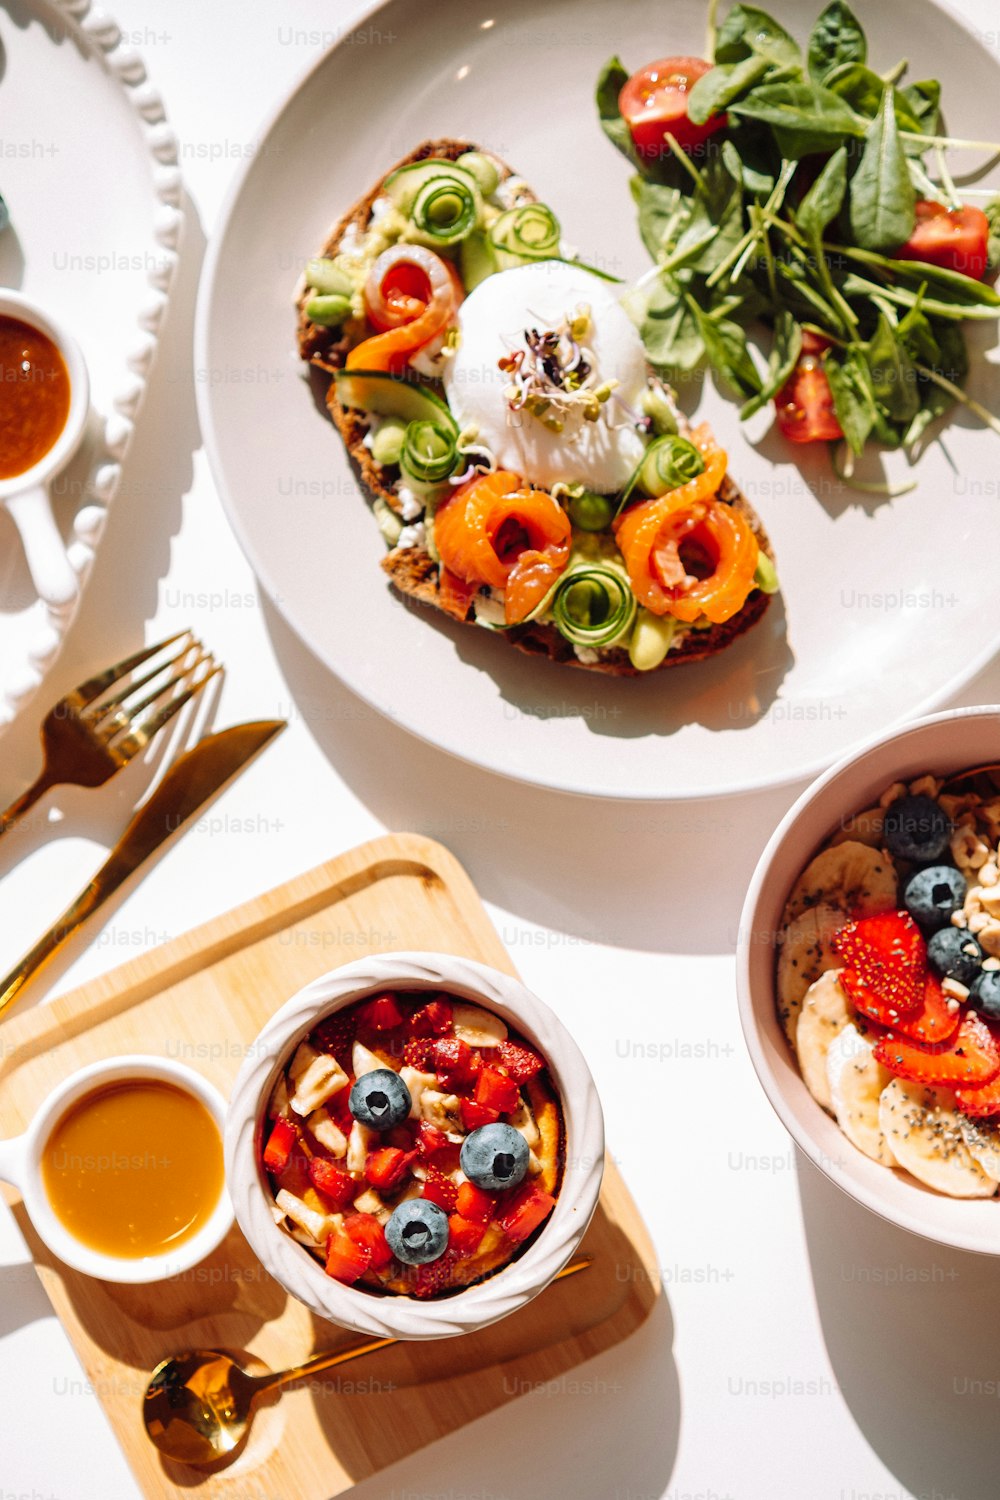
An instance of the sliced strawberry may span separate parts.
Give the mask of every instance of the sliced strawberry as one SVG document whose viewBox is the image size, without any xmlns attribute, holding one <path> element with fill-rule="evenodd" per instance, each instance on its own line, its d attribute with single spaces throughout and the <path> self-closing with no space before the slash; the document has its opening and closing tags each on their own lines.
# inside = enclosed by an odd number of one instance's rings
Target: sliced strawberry
<svg viewBox="0 0 1000 1500">
<path fill-rule="evenodd" d="M 506 1073 L 520 1085 L 533 1079 L 545 1066 L 543 1059 L 531 1050 L 517 1043 L 507 1041 L 500 1044 L 499 1051 L 501 1064 Z"/>
<path fill-rule="evenodd" d="M 281 1173 L 288 1165 L 291 1154 L 298 1141 L 298 1130 L 293 1121 L 280 1116 L 275 1122 L 262 1157 L 265 1168 L 272 1173 Z"/>
<path fill-rule="evenodd" d="M 456 1206 L 459 1186 L 443 1173 L 435 1168 L 430 1167 L 422 1189 L 422 1197 L 436 1203 L 448 1213 L 454 1212 Z"/>
<path fill-rule="evenodd" d="M 344 1223 L 344 1231 L 354 1244 L 364 1250 L 368 1251 L 370 1268 L 377 1270 L 382 1269 L 394 1259 L 393 1253 L 387 1242 L 383 1227 L 374 1215 L 363 1213 L 354 1213 L 346 1217 Z"/>
<path fill-rule="evenodd" d="M 947 1040 L 955 1034 L 962 1019 L 961 1007 L 945 994 L 937 977 L 928 971 L 925 977 L 922 1004 L 918 1009 L 903 1016 L 897 1016 L 890 1006 L 888 1010 L 872 992 L 859 983 L 854 970 L 844 970 L 840 976 L 840 983 L 859 1012 L 899 1036 L 917 1041 L 924 1045 L 936 1045 Z"/>
<path fill-rule="evenodd" d="M 417 1155 L 416 1151 L 407 1152 L 394 1147 L 382 1147 L 375 1150 L 368 1155 L 365 1165 L 365 1178 L 372 1186 L 383 1192 L 391 1192 L 400 1185 Z"/>
<path fill-rule="evenodd" d="M 500 1207 L 499 1222 L 509 1240 L 516 1244 L 528 1238 L 548 1216 L 555 1205 L 555 1199 L 534 1182 L 527 1182 L 515 1191 Z"/>
<path fill-rule="evenodd" d="M 986 1118 L 1000 1115 L 1000 1074 L 993 1081 L 979 1088 L 959 1088 L 954 1091 L 958 1109 L 963 1113 L 973 1118 Z"/>
<path fill-rule="evenodd" d="M 486 1224 L 468 1220 L 457 1214 L 452 1214 L 449 1218 L 449 1248 L 453 1249 L 460 1255 L 469 1255 L 477 1250 L 486 1232 Z"/>
<path fill-rule="evenodd" d="M 433 1261 L 413 1268 L 413 1277 L 412 1288 L 414 1296 L 421 1299 L 427 1299 L 450 1287 L 454 1268 L 459 1258 L 457 1253 L 450 1245 L 439 1258 Z"/>
<path fill-rule="evenodd" d="M 463 1218 L 485 1225 L 492 1219 L 496 1206 L 496 1197 L 469 1181 L 465 1181 L 458 1187 L 456 1210 Z"/>
<path fill-rule="evenodd" d="M 495 1123 L 499 1118 L 499 1112 L 473 1100 L 462 1098 L 460 1102 L 461 1118 L 466 1131 L 471 1131 L 486 1124 Z"/>
<path fill-rule="evenodd" d="M 349 1067 L 351 1052 L 357 1029 L 357 1020 L 353 1009 L 339 1010 L 319 1022 L 309 1038 L 316 1050 L 332 1054 L 342 1066 Z"/>
<path fill-rule="evenodd" d="M 419 1156 L 423 1159 L 428 1160 L 433 1158 L 442 1151 L 448 1150 L 451 1144 L 448 1140 L 446 1134 L 438 1128 L 426 1122 L 420 1122 L 417 1140 L 417 1148 Z"/>
<path fill-rule="evenodd" d="M 350 1086 L 346 1086 L 338 1091 L 327 1103 L 325 1107 L 338 1127 L 344 1134 L 349 1136 L 354 1123 L 353 1115 L 350 1110 Z"/>
<path fill-rule="evenodd" d="M 956 1088 L 977 1089 L 991 1082 L 1000 1074 L 1000 1052 L 989 1030 L 977 1015 L 966 1014 L 953 1037 L 945 1043 L 932 1047 L 923 1046 L 891 1031 L 877 1041 L 874 1047 L 874 1056 L 896 1075 L 925 1085 L 944 1085 Z"/>
<path fill-rule="evenodd" d="M 484 1067 L 478 1075 L 474 1095 L 475 1101 L 502 1114 L 516 1109 L 520 1098 L 518 1085 L 513 1079 L 492 1068 Z"/>
<path fill-rule="evenodd" d="M 897 911 L 868 916 L 846 924 L 836 935 L 833 943 L 847 965 L 840 981 L 858 1008 L 882 1024 L 891 1025 L 896 1019 L 919 1011 L 923 997 L 926 966 L 926 947 L 919 929 L 907 912 Z M 865 1003 L 861 1004 L 855 995 L 863 996 Z"/>
<path fill-rule="evenodd" d="M 338 1209 L 353 1201 L 359 1190 L 359 1185 L 346 1170 L 335 1162 L 317 1155 L 309 1162 L 309 1177 L 314 1187 Z"/>
<path fill-rule="evenodd" d="M 414 1038 L 406 1041 L 402 1055 L 404 1064 L 415 1068 L 423 1072 L 434 1072 L 436 1067 L 435 1042 L 433 1038 Z"/>
<path fill-rule="evenodd" d="M 391 1030 L 403 1023 L 404 1016 L 394 995 L 387 993 L 376 997 L 359 1007 L 357 1014 L 358 1023 L 366 1026 L 375 1031 L 384 1031 Z"/>
<path fill-rule="evenodd" d="M 444 1086 L 451 1091 L 460 1090 L 473 1084 L 481 1065 L 481 1060 L 467 1042 L 454 1038 L 446 1038 L 437 1040 L 434 1047 L 435 1069 Z"/>
<path fill-rule="evenodd" d="M 439 999 L 430 1002 L 414 1013 L 411 1019 L 411 1025 L 414 1036 L 419 1038 L 444 1036 L 451 1030 L 453 1017 L 452 1007 L 446 1002 Z"/>
<path fill-rule="evenodd" d="M 345 1232 L 333 1233 L 328 1240 L 325 1269 L 328 1276 L 346 1284 L 354 1284 L 368 1269 L 371 1259 L 371 1251 L 366 1247 L 356 1243 Z"/>
</svg>

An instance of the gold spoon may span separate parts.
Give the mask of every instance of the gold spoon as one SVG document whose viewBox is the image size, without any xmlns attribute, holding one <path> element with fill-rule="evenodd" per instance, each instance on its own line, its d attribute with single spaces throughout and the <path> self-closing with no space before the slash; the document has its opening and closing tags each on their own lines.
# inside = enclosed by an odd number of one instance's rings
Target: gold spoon
<svg viewBox="0 0 1000 1500">
<path fill-rule="evenodd" d="M 973 768 L 954 775 L 946 780 L 941 789 L 943 793 L 954 795 L 970 792 L 974 792 L 988 800 L 993 800 L 1000 792 L 1000 763 L 992 763 L 982 766 Z"/>
<path fill-rule="evenodd" d="M 324 1352 L 296 1367 L 280 1372 L 248 1373 L 231 1354 L 217 1350 L 192 1350 L 162 1361 L 152 1373 L 143 1401 L 143 1422 L 149 1439 L 168 1459 L 202 1468 L 234 1456 L 247 1437 L 258 1400 L 267 1393 L 399 1342 L 397 1338 L 385 1338 Z M 555 1281 L 587 1269 L 593 1263 L 590 1257 L 573 1262 L 557 1274 Z"/>
</svg>

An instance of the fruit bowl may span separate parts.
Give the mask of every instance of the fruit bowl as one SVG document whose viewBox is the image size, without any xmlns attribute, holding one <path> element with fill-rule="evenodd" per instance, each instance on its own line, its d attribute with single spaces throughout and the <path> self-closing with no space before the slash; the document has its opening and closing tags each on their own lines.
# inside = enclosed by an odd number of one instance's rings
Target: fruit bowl
<svg viewBox="0 0 1000 1500">
<path fill-rule="evenodd" d="M 928 773 L 945 778 L 971 768 L 1000 761 L 1000 706 L 986 706 L 952 711 L 925 718 L 868 743 L 815 781 L 788 811 L 764 851 L 751 881 L 741 917 L 737 949 L 737 984 L 741 1022 L 754 1067 L 771 1104 L 800 1150 L 841 1189 L 888 1222 L 941 1244 L 989 1255 L 1000 1254 L 1000 1201 L 996 1198 L 955 1198 L 942 1195 L 896 1167 L 886 1167 L 857 1149 L 810 1093 L 783 1032 L 776 1002 L 776 943 L 788 894 L 821 844 L 848 819 L 874 804 L 893 782 L 909 783 Z"/>
<path fill-rule="evenodd" d="M 361 959 L 330 972 L 293 996 L 274 1016 L 250 1046 L 231 1095 L 225 1137 L 226 1177 L 239 1224 L 266 1270 L 317 1316 L 366 1335 L 414 1340 L 446 1337 L 475 1331 L 515 1311 L 540 1292 L 573 1257 L 598 1203 L 604 1163 L 603 1116 L 594 1083 L 580 1049 L 555 1015 L 517 980 L 483 964 L 442 954 L 398 953 Z M 565 1138 L 562 1176 L 552 1213 L 523 1249 L 487 1278 L 439 1297 L 422 1300 L 406 1295 L 374 1291 L 333 1279 L 309 1250 L 275 1222 L 273 1199 L 262 1158 L 262 1143 L 271 1093 L 299 1046 L 318 1023 L 368 997 L 391 992 L 441 992 L 484 1008 L 505 1021 L 544 1057 L 560 1105 Z"/>
</svg>

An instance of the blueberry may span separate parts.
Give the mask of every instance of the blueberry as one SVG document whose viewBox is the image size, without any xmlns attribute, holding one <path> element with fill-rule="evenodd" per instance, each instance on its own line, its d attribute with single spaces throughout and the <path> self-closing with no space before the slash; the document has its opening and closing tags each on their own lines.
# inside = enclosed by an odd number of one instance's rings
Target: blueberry
<svg viewBox="0 0 1000 1500">
<path fill-rule="evenodd" d="M 350 1112 L 354 1118 L 367 1127 L 380 1131 L 388 1130 L 402 1123 L 410 1114 L 412 1102 L 409 1090 L 397 1073 L 387 1067 L 364 1074 L 352 1086 L 349 1101 Z"/>
<path fill-rule="evenodd" d="M 982 970 L 976 979 L 971 990 L 971 1002 L 984 1015 L 992 1019 L 1000 1019 L 1000 970 Z"/>
<path fill-rule="evenodd" d="M 438 1259 L 447 1247 L 449 1234 L 448 1215 L 439 1205 L 428 1199 L 412 1199 L 399 1204 L 393 1211 L 385 1226 L 386 1239 L 395 1256 L 406 1265 L 422 1265 Z"/>
<path fill-rule="evenodd" d="M 949 925 L 933 933 L 928 942 L 927 955 L 930 966 L 941 977 L 952 977 L 968 988 L 972 986 L 980 972 L 980 967 L 985 954 L 976 938 L 966 930 Z"/>
<path fill-rule="evenodd" d="M 524 1136 L 510 1125 L 498 1122 L 485 1125 L 474 1130 L 465 1138 L 460 1153 L 460 1165 L 467 1178 L 477 1186 L 490 1190 L 504 1189 L 516 1186 L 522 1181 L 527 1171 L 529 1159 L 529 1149 Z"/>
<path fill-rule="evenodd" d="M 909 913 L 926 932 L 933 932 L 948 925 L 953 912 L 962 907 L 966 892 L 966 880 L 956 868 L 945 865 L 934 865 L 915 873 L 907 883 L 904 894 L 904 903 Z"/>
<path fill-rule="evenodd" d="M 943 810 L 934 799 L 923 795 L 904 797 L 892 803 L 886 811 L 884 821 L 884 835 L 890 853 L 899 858 L 925 864 L 940 859 L 948 847 L 951 828 L 950 822 Z"/>
</svg>

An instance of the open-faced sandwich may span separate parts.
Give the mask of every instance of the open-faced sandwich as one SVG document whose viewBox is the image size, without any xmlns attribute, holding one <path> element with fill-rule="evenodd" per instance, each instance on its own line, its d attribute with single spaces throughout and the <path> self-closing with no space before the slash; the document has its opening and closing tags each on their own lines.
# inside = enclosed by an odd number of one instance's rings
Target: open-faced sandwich
<svg viewBox="0 0 1000 1500">
<path fill-rule="evenodd" d="M 500 160 L 464 141 L 438 140 L 421 144 L 335 225 L 319 258 L 310 262 L 297 292 L 301 357 L 332 375 L 326 402 L 363 479 L 389 550 L 382 564 L 396 588 L 460 620 L 494 630 L 524 652 L 624 676 L 714 655 L 760 618 L 777 583 L 771 549 L 757 516 L 728 476 L 726 455 L 705 425 L 689 430 L 670 390 L 655 374 L 610 278 L 572 258 L 553 213 Z"/>
</svg>

